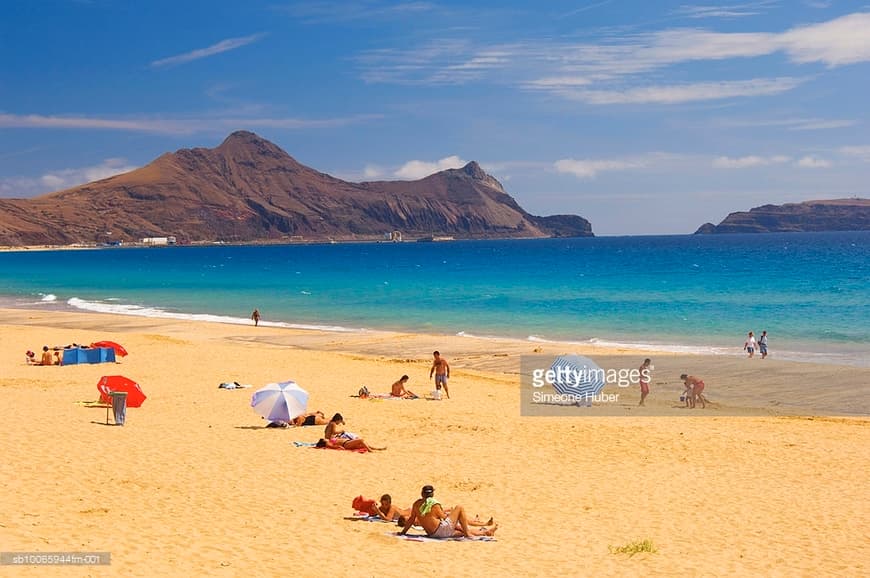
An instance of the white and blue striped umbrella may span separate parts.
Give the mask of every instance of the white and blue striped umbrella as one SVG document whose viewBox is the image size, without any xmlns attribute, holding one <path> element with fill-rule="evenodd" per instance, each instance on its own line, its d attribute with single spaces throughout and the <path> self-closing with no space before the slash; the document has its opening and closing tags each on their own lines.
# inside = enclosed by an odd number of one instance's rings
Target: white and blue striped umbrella
<svg viewBox="0 0 870 578">
<path fill-rule="evenodd" d="M 565 355 L 557 358 L 550 367 L 554 373 L 553 387 L 560 394 L 586 397 L 598 394 L 605 385 L 605 371 L 589 358 L 578 355 Z"/>
<path fill-rule="evenodd" d="M 251 405 L 257 413 L 272 422 L 288 422 L 299 415 L 305 413 L 309 394 L 293 381 L 287 381 L 278 383 L 270 383 L 252 394 Z"/>
</svg>

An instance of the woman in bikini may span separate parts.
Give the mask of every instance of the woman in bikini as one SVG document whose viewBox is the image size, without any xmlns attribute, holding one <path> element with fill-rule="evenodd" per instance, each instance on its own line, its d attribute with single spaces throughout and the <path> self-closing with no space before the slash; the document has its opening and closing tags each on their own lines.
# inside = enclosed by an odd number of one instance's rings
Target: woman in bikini
<svg viewBox="0 0 870 578">
<path fill-rule="evenodd" d="M 382 451 L 388 449 L 385 447 L 376 447 L 368 445 L 362 438 L 351 439 L 347 439 L 339 437 L 332 437 L 334 438 L 326 439 L 322 438 L 317 442 L 316 447 L 321 448 L 355 450 L 363 449 L 367 451 Z"/>
</svg>

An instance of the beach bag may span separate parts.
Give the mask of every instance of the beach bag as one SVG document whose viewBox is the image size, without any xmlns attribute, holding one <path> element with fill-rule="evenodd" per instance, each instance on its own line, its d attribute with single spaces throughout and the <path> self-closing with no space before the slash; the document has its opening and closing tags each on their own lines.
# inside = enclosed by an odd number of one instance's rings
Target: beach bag
<svg viewBox="0 0 870 578">
<path fill-rule="evenodd" d="M 352 504 L 353 509 L 359 512 L 370 513 L 374 510 L 375 504 L 374 500 L 365 499 L 361 494 L 353 499 Z"/>
<path fill-rule="evenodd" d="M 441 390 L 437 389 L 432 391 L 432 398 L 435 400 L 441 400 L 442 398 L 441 394 Z"/>
</svg>

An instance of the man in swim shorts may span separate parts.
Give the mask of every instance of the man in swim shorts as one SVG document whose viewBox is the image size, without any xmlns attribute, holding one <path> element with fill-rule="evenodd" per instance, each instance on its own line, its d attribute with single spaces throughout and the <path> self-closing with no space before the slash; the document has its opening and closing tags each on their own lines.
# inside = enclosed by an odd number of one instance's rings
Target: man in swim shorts
<svg viewBox="0 0 870 578">
<path fill-rule="evenodd" d="M 415 501 L 399 535 L 405 535 L 412 526 L 416 524 L 423 527 L 429 537 L 438 538 L 448 538 L 456 536 L 492 536 L 497 528 L 497 524 L 490 528 L 474 529 L 470 528 L 464 508 L 458 505 L 447 514 L 439 503 L 434 497 L 434 487 L 426 484 L 421 491 L 421 498 Z"/>
<path fill-rule="evenodd" d="M 434 359 L 433 364 L 430 370 L 430 380 L 435 374 L 435 384 L 436 390 L 441 390 L 443 386 L 447 398 L 450 399 L 447 383 L 450 376 L 450 368 L 447 360 L 441 357 L 439 350 L 433 353 Z"/>
</svg>

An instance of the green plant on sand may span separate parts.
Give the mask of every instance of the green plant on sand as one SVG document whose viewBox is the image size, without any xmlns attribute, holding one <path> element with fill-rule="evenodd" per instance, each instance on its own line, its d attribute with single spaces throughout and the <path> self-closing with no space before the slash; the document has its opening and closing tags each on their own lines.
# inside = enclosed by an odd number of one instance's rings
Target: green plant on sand
<svg viewBox="0 0 870 578">
<path fill-rule="evenodd" d="M 615 554 L 629 554 L 630 557 L 642 552 L 656 553 L 657 549 L 649 538 L 641 541 L 634 541 L 620 547 L 608 546 L 610 553 Z"/>
</svg>

